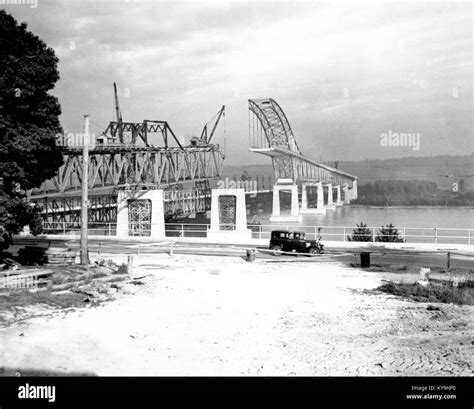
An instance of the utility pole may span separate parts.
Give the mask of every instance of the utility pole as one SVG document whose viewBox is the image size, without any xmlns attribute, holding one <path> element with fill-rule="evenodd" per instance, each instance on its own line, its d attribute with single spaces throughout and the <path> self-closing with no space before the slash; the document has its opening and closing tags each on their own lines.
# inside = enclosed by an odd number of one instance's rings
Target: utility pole
<svg viewBox="0 0 474 409">
<path fill-rule="evenodd" d="M 89 115 L 84 115 L 83 144 L 83 161 L 82 184 L 81 211 L 81 253 L 80 260 L 82 265 L 88 265 L 88 178 L 89 156 Z"/>
</svg>

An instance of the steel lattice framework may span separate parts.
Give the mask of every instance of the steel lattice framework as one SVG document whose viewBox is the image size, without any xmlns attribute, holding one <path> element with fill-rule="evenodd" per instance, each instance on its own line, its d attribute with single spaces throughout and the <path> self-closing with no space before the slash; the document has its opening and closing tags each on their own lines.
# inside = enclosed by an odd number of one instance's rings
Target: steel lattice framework
<svg viewBox="0 0 474 409">
<path fill-rule="evenodd" d="M 116 144 L 118 145 L 97 146 L 90 151 L 89 185 L 92 190 L 107 188 L 117 188 L 132 184 L 151 183 L 158 187 L 163 187 L 188 181 L 198 181 L 217 177 L 221 172 L 223 164 L 223 155 L 218 146 L 213 145 L 181 148 L 141 147 Z M 82 148 L 65 148 L 63 152 L 64 158 L 64 164 L 59 170 L 55 177 L 44 182 L 39 189 L 33 189 L 31 196 L 35 196 L 53 193 L 80 192 L 82 180 Z"/>
<path fill-rule="evenodd" d="M 288 120 L 280 106 L 272 98 L 258 99 L 249 100 L 249 139 L 250 151 L 263 154 L 271 157 L 276 179 L 285 179 L 290 178 L 295 182 L 324 182 L 339 185 L 346 183 L 351 184 L 357 177 L 314 161 L 304 156 L 299 148 Z"/>
<path fill-rule="evenodd" d="M 135 236 L 150 236 L 151 232 L 151 210 L 152 204 L 150 200 L 144 199 L 135 199 L 129 201 L 129 221 L 130 235 Z"/>
<path fill-rule="evenodd" d="M 219 222 L 220 230 L 235 230 L 236 216 L 236 196 L 228 195 L 221 195 L 218 200 L 219 214 Z"/>
<path fill-rule="evenodd" d="M 49 230 L 63 231 L 80 227 L 81 223 L 80 211 L 81 209 L 81 198 L 77 196 L 64 197 L 59 195 L 31 198 L 30 201 L 41 208 L 40 213 L 43 219 L 43 227 Z M 204 212 L 210 209 L 210 192 L 208 188 L 199 188 L 190 190 L 164 190 L 164 209 L 166 215 L 181 213 L 182 214 L 189 214 L 195 212 Z M 90 224 L 102 227 L 116 223 L 117 211 L 117 192 L 115 191 L 108 194 L 89 196 L 89 210 L 88 215 Z"/>
<path fill-rule="evenodd" d="M 94 141 L 94 145 L 90 148 L 89 169 L 89 194 L 90 200 L 89 223 L 108 223 L 116 221 L 116 204 L 117 190 L 125 188 L 160 188 L 171 191 L 165 200 L 165 207 L 170 213 L 179 209 L 185 212 L 204 211 L 209 207 L 209 190 L 201 188 L 211 179 L 219 177 L 223 168 L 224 153 L 218 144 L 211 144 L 206 131 L 206 139 L 195 138 L 185 147 L 175 135 L 167 122 L 146 120 L 141 123 L 111 122 L 102 135 Z M 80 199 L 82 180 L 83 155 L 82 146 L 72 146 L 64 145 L 63 150 L 64 163 L 59 169 L 56 176 L 42 183 L 40 187 L 29 192 L 29 200 L 39 206 L 43 215 L 44 225 L 52 229 L 77 226 L 80 221 Z M 151 141 L 158 136 L 161 141 L 161 146 L 152 145 Z M 195 192 L 184 191 L 183 186 L 187 183 L 192 190 L 194 184 Z M 219 115 L 225 110 L 223 106 Z M 215 125 L 210 136 L 215 130 Z"/>
</svg>

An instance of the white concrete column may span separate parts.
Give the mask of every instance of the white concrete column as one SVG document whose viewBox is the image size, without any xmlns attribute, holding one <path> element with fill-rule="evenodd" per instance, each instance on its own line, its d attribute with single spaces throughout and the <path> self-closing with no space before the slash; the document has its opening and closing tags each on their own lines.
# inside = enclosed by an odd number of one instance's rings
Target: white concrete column
<svg viewBox="0 0 474 409">
<path fill-rule="evenodd" d="M 151 231 L 150 236 L 154 238 L 165 238 L 164 208 L 163 190 L 159 189 L 160 190 L 148 190 L 144 196 L 138 198 L 149 199 L 151 200 Z"/>
<path fill-rule="evenodd" d="M 236 203 L 236 231 L 241 233 L 250 232 L 252 231 L 247 228 L 246 202 L 245 199 L 245 189 L 237 189 L 236 196 L 237 196 Z"/>
<path fill-rule="evenodd" d="M 328 190 L 328 201 L 327 205 L 329 206 L 333 206 L 333 191 L 332 184 L 328 184 L 327 186 Z"/>
<path fill-rule="evenodd" d="M 219 195 L 215 193 L 215 189 L 211 189 L 211 201 L 210 222 L 210 230 L 214 231 L 218 231 L 220 230 L 219 221 L 218 199 Z"/>
<path fill-rule="evenodd" d="M 344 196 L 344 203 L 348 204 L 348 202 L 349 204 L 351 199 L 350 197 L 349 188 L 347 183 L 346 182 L 343 186 Z"/>
<path fill-rule="evenodd" d="M 338 186 L 335 186 L 336 192 L 336 201 L 335 205 L 338 206 L 342 206 L 343 204 L 342 200 L 341 199 L 341 189 L 340 185 L 336 185 Z"/>
<path fill-rule="evenodd" d="M 358 195 L 357 184 L 357 179 L 356 179 L 353 181 L 351 195 L 351 200 L 353 200 L 357 199 Z"/>
<path fill-rule="evenodd" d="M 322 182 L 318 182 L 317 185 L 317 208 L 319 209 L 324 207 L 324 191 L 323 187 Z"/>
<path fill-rule="evenodd" d="M 325 186 L 327 187 L 328 195 L 327 203 L 325 206 L 326 209 L 333 210 L 335 209 L 335 207 L 333 199 L 333 188 L 331 183 L 329 183 Z"/>
<path fill-rule="evenodd" d="M 129 195 L 127 191 L 118 190 L 117 207 L 117 220 L 116 237 L 124 237 L 128 236 L 129 232 L 128 219 L 129 219 L 128 208 L 128 201 Z"/>
<path fill-rule="evenodd" d="M 280 216 L 280 201 L 279 192 L 280 190 L 278 186 L 276 185 L 274 185 L 273 190 L 273 199 L 272 216 L 276 216 L 276 217 Z"/>
<path fill-rule="evenodd" d="M 298 192 L 298 186 L 294 184 L 291 188 L 291 213 L 290 213 L 292 217 L 296 217 L 299 216 L 299 211 Z"/>
<path fill-rule="evenodd" d="M 307 195 L 307 185 L 303 183 L 302 186 L 302 195 L 301 210 L 307 210 L 308 206 Z"/>
</svg>

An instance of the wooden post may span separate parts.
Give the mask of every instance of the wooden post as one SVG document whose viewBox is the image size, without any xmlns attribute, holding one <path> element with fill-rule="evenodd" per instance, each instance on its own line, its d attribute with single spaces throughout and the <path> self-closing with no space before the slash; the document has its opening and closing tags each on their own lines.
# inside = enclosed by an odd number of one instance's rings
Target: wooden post
<svg viewBox="0 0 474 409">
<path fill-rule="evenodd" d="M 81 256 L 80 260 L 82 265 L 88 265 L 88 177 L 89 155 L 89 115 L 84 115 L 83 147 L 83 161 L 82 184 L 81 211 Z"/>
<path fill-rule="evenodd" d="M 128 273 L 129 274 L 131 275 L 133 271 L 133 255 L 128 255 L 127 259 L 127 263 Z"/>
<path fill-rule="evenodd" d="M 450 252 L 447 252 L 447 269 L 450 269 L 450 257 L 451 259 L 450 255 Z"/>
</svg>

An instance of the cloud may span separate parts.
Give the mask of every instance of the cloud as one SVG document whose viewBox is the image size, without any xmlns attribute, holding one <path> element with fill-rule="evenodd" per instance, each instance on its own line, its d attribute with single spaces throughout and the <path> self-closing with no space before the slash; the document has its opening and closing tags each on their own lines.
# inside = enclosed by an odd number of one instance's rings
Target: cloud
<svg viewBox="0 0 474 409">
<path fill-rule="evenodd" d="M 123 115 L 126 120 L 161 119 L 168 120 L 176 134 L 195 135 L 222 104 L 226 104 L 228 163 L 257 162 L 261 159 L 248 154 L 248 125 L 247 98 L 274 97 L 286 112 L 299 143 L 305 153 L 326 158 L 351 159 L 399 154 L 395 151 L 381 151 L 373 142 L 383 129 L 395 124 L 398 129 L 416 129 L 428 138 L 441 132 L 447 138 L 444 145 L 422 145 L 418 155 L 443 153 L 447 145 L 451 151 L 461 153 L 472 152 L 472 5 L 468 3 L 369 3 L 269 2 L 188 2 L 112 1 L 61 2 L 40 0 L 37 9 L 15 6 L 5 7 L 18 19 L 27 21 L 30 29 L 54 48 L 59 58 L 61 79 L 54 92 L 59 98 L 63 108 L 62 124 L 73 132 L 81 129 L 82 115 L 87 112 L 95 122 L 104 126 L 113 118 L 112 81 L 118 82 Z M 456 87 L 460 91 L 456 99 L 451 95 Z"/>
</svg>

